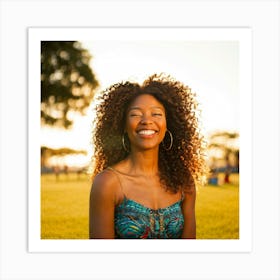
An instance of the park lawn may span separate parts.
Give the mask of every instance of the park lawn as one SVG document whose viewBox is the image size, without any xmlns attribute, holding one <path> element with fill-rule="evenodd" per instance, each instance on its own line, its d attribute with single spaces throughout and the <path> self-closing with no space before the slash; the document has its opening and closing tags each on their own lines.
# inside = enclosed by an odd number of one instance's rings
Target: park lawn
<svg viewBox="0 0 280 280">
<path fill-rule="evenodd" d="M 91 183 L 89 177 L 83 173 L 79 178 L 77 174 L 61 174 L 58 179 L 53 174 L 41 175 L 41 239 L 88 239 L 88 230 L 89 198 Z M 216 186 L 207 186 L 198 188 L 196 207 L 197 235 L 197 239 L 239 239 L 239 188 L 237 175 L 231 175 L 233 183 Z"/>
<path fill-rule="evenodd" d="M 89 197 L 91 184 L 87 175 L 82 174 L 79 178 L 77 174 L 60 174 L 58 179 L 52 174 L 41 176 L 41 239 L 88 239 L 88 227 Z"/>
<path fill-rule="evenodd" d="M 202 187 L 198 190 L 196 206 L 197 234 L 197 239 L 239 239 L 239 187 L 238 183 L 233 183 L 231 184 L 225 184 L 218 186 L 210 186 Z"/>
</svg>

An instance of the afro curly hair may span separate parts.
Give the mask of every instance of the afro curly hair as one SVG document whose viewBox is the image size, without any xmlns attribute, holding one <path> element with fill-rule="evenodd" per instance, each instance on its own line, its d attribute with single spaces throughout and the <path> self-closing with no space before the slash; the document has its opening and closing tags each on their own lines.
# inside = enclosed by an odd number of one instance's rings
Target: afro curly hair
<svg viewBox="0 0 280 280">
<path fill-rule="evenodd" d="M 165 149 L 163 142 L 169 142 L 164 139 L 159 148 L 159 175 L 161 181 L 168 191 L 175 193 L 181 190 L 190 191 L 194 185 L 203 183 L 206 168 L 205 164 L 203 143 L 204 139 L 200 132 L 199 125 L 199 112 L 195 94 L 191 92 L 191 89 L 168 75 L 160 74 L 154 74 L 144 81 L 142 85 L 131 82 L 123 82 L 115 84 L 103 91 L 96 103 L 96 117 L 93 128 L 92 141 L 94 151 L 92 156 L 93 170 L 93 179 L 98 173 L 124 159 L 128 156 L 128 150 L 123 148 L 122 139 L 124 132 L 125 121 L 127 109 L 130 103 L 138 96 L 142 94 L 147 94 L 151 95 L 155 98 L 164 106 L 166 113 L 167 128 L 173 134 L 173 144 L 171 149 Z"/>
</svg>

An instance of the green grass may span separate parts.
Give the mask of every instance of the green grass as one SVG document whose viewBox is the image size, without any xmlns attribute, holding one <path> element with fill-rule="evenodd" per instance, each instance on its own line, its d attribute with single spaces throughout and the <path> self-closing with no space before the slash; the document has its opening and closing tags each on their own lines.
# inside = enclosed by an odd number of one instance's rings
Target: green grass
<svg viewBox="0 0 280 280">
<path fill-rule="evenodd" d="M 67 176 L 62 173 L 57 181 L 55 175 L 41 175 L 41 239 L 88 239 L 88 215 L 89 197 L 91 184 L 89 178 L 85 175 L 81 175 L 79 179 L 76 174 L 70 174 Z M 199 188 L 197 196 L 196 209 L 197 231 L 197 239 L 239 239 L 239 191 L 238 176 L 231 175 L 232 184 L 228 184 L 217 186 L 207 186 Z"/>
<path fill-rule="evenodd" d="M 197 225 L 197 239 L 239 239 L 239 190 L 238 177 L 235 175 L 231 175 L 232 184 L 226 184 L 218 186 L 211 186 L 201 187 L 197 195 L 196 209 Z"/>
<path fill-rule="evenodd" d="M 57 181 L 55 175 L 50 174 L 41 176 L 41 239 L 88 239 L 88 214 L 89 196 L 91 184 L 89 178 L 85 175 L 81 175 L 79 179 L 76 174 L 70 174 L 67 176 L 62 173 Z"/>
</svg>

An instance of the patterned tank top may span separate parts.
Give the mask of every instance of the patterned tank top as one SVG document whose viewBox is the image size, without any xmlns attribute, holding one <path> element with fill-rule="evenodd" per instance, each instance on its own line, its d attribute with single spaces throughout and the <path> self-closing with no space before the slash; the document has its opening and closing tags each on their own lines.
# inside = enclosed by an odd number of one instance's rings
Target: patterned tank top
<svg viewBox="0 0 280 280">
<path fill-rule="evenodd" d="M 115 238 L 120 239 L 177 239 L 181 237 L 183 231 L 184 223 L 183 213 L 181 208 L 184 197 L 180 200 L 169 206 L 164 208 L 154 209 L 145 206 L 133 200 L 128 198 L 124 195 L 123 201 L 115 207 L 114 225 L 115 229 Z M 118 177 L 119 175 L 116 170 L 110 167 L 109 169 L 113 171 Z"/>
</svg>

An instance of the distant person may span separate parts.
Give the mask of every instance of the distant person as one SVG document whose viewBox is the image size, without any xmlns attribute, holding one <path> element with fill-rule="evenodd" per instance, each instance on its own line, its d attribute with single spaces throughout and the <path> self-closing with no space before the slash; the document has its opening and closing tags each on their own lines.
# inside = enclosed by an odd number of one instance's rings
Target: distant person
<svg viewBox="0 0 280 280">
<path fill-rule="evenodd" d="M 205 166 L 202 154 L 202 138 L 198 130 L 197 104 L 195 98 L 188 87 L 168 76 L 160 75 L 154 75 L 145 80 L 142 86 L 136 83 L 126 82 L 116 84 L 104 91 L 97 106 L 95 129 L 93 135 L 94 155 L 93 183 L 90 196 L 89 223 L 89 238 L 113 239 L 118 238 L 126 239 L 165 238 L 175 239 L 180 238 L 196 239 L 195 205 L 196 195 L 196 183 L 202 181 Z"/>
<path fill-rule="evenodd" d="M 213 165 L 211 169 L 210 169 L 208 181 L 208 184 L 212 185 L 216 185 L 214 186 L 218 185 L 219 182 L 218 177 L 218 173 L 216 167 Z"/>
<path fill-rule="evenodd" d="M 230 163 L 229 154 L 227 154 L 225 158 L 226 162 L 225 170 L 224 175 L 224 182 L 225 184 L 229 184 L 230 182 L 231 167 Z"/>
<path fill-rule="evenodd" d="M 230 182 L 231 167 L 230 165 L 227 165 L 225 169 L 224 178 L 224 182 L 225 184 L 229 184 Z"/>
<path fill-rule="evenodd" d="M 67 175 L 68 175 L 69 171 L 69 167 L 66 165 L 64 165 L 64 174 Z"/>
<path fill-rule="evenodd" d="M 57 165 L 53 167 L 53 170 L 55 174 L 56 180 L 57 182 L 59 178 L 60 169 L 59 166 L 58 167 Z"/>
</svg>

